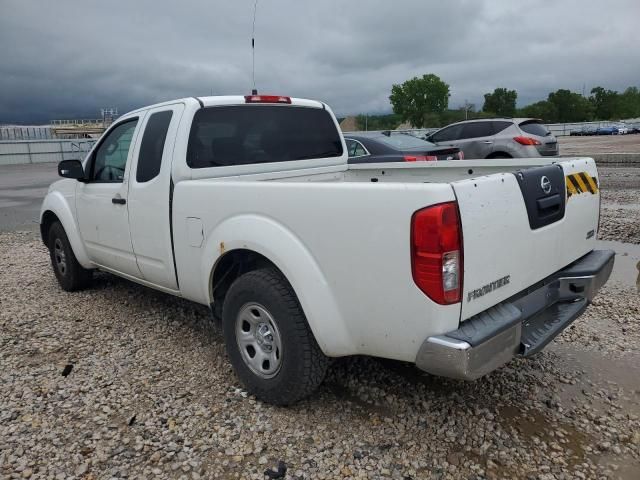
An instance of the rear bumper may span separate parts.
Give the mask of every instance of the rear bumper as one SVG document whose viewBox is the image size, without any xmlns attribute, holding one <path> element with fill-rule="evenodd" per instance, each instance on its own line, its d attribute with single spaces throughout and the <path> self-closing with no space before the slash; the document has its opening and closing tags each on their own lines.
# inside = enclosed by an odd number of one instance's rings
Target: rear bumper
<svg viewBox="0 0 640 480">
<path fill-rule="evenodd" d="M 465 321 L 457 330 L 428 338 L 424 341 L 416 357 L 416 364 L 420 369 L 436 375 L 467 380 L 474 380 L 492 371 L 506 363 L 515 356 L 530 356 L 540 351 L 563 330 L 582 314 L 597 292 L 608 280 L 614 264 L 614 252 L 609 250 L 594 250 L 564 269 L 559 271 L 535 285 L 507 300 Z"/>
<path fill-rule="evenodd" d="M 556 141 L 556 143 L 544 143 L 540 146 L 536 147 L 538 152 L 541 156 L 559 156 L 559 145 Z"/>
</svg>

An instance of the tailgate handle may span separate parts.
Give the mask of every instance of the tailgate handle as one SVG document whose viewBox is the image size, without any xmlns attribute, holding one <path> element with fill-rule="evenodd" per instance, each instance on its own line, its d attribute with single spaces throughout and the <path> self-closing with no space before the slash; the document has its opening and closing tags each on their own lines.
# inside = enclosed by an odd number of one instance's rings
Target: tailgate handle
<svg viewBox="0 0 640 480">
<path fill-rule="evenodd" d="M 557 194 L 544 198 L 538 199 L 537 202 L 538 213 L 542 216 L 547 216 L 556 213 L 559 209 L 561 205 L 561 198 L 559 194 Z"/>
</svg>

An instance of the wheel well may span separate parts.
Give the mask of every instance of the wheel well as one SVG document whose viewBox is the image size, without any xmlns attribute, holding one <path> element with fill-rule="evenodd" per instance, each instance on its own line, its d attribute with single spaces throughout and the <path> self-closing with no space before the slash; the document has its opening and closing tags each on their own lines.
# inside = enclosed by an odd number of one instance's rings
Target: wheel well
<svg viewBox="0 0 640 480">
<path fill-rule="evenodd" d="M 498 158 L 513 158 L 512 155 L 509 154 L 505 152 L 494 152 L 492 153 L 486 157 L 487 159 Z"/>
<path fill-rule="evenodd" d="M 58 217 L 51 211 L 48 210 L 43 214 L 40 226 L 41 237 L 44 244 L 48 247 L 48 241 L 49 231 L 52 225 L 57 221 L 59 221 Z"/>
<path fill-rule="evenodd" d="M 233 282 L 239 277 L 247 272 L 267 267 L 271 267 L 280 270 L 268 258 L 254 251 L 246 249 L 239 249 L 230 251 L 223 255 L 215 265 L 210 284 L 211 292 L 211 297 L 213 300 L 211 307 L 214 315 L 217 319 L 222 319 L 222 306 L 226 295 Z"/>
</svg>

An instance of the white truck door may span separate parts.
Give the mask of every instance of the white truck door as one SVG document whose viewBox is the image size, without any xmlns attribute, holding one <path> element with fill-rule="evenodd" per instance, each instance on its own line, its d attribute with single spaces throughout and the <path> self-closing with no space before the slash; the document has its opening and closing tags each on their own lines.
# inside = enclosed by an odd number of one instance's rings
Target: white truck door
<svg viewBox="0 0 640 480">
<path fill-rule="evenodd" d="M 98 265 L 140 279 L 141 273 L 137 265 L 131 242 L 127 204 L 128 178 L 133 148 L 143 116 L 137 116 L 124 119 L 113 125 L 102 138 L 85 165 L 88 180 L 78 185 L 76 192 L 76 207 L 80 232 L 85 243 L 87 253 L 92 261 Z"/>
<path fill-rule="evenodd" d="M 171 163 L 178 128 L 184 108 L 182 103 L 159 107 L 149 110 L 141 126 L 141 141 L 136 143 L 130 175 L 128 206 L 132 242 L 138 265 L 146 280 L 161 287 L 177 291 L 178 286 L 174 264 L 170 211 Z"/>
</svg>

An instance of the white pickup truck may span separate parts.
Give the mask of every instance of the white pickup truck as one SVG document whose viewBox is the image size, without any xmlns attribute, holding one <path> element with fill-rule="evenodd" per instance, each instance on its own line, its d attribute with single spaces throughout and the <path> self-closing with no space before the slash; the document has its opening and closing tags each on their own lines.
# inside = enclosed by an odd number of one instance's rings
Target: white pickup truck
<svg viewBox="0 0 640 480">
<path fill-rule="evenodd" d="M 53 269 L 62 289 L 72 291 L 88 286 L 93 270 L 103 270 L 156 289 L 212 307 L 213 316 L 221 320 L 230 361 L 246 389 L 268 403 L 289 404 L 311 393 L 322 381 L 331 357 L 361 354 L 412 362 L 429 373 L 463 379 L 475 379 L 508 362 L 513 357 L 534 355 L 583 312 L 613 270 L 614 253 L 594 249 L 599 219 L 598 175 L 592 159 L 513 159 L 348 165 L 345 144 L 334 115 L 325 103 L 281 96 L 250 95 L 183 99 L 143 108 L 122 116 L 105 132 L 84 161 L 63 161 L 58 168 L 62 179 L 51 186 L 41 209 L 41 235 L 50 252 Z"/>
</svg>

